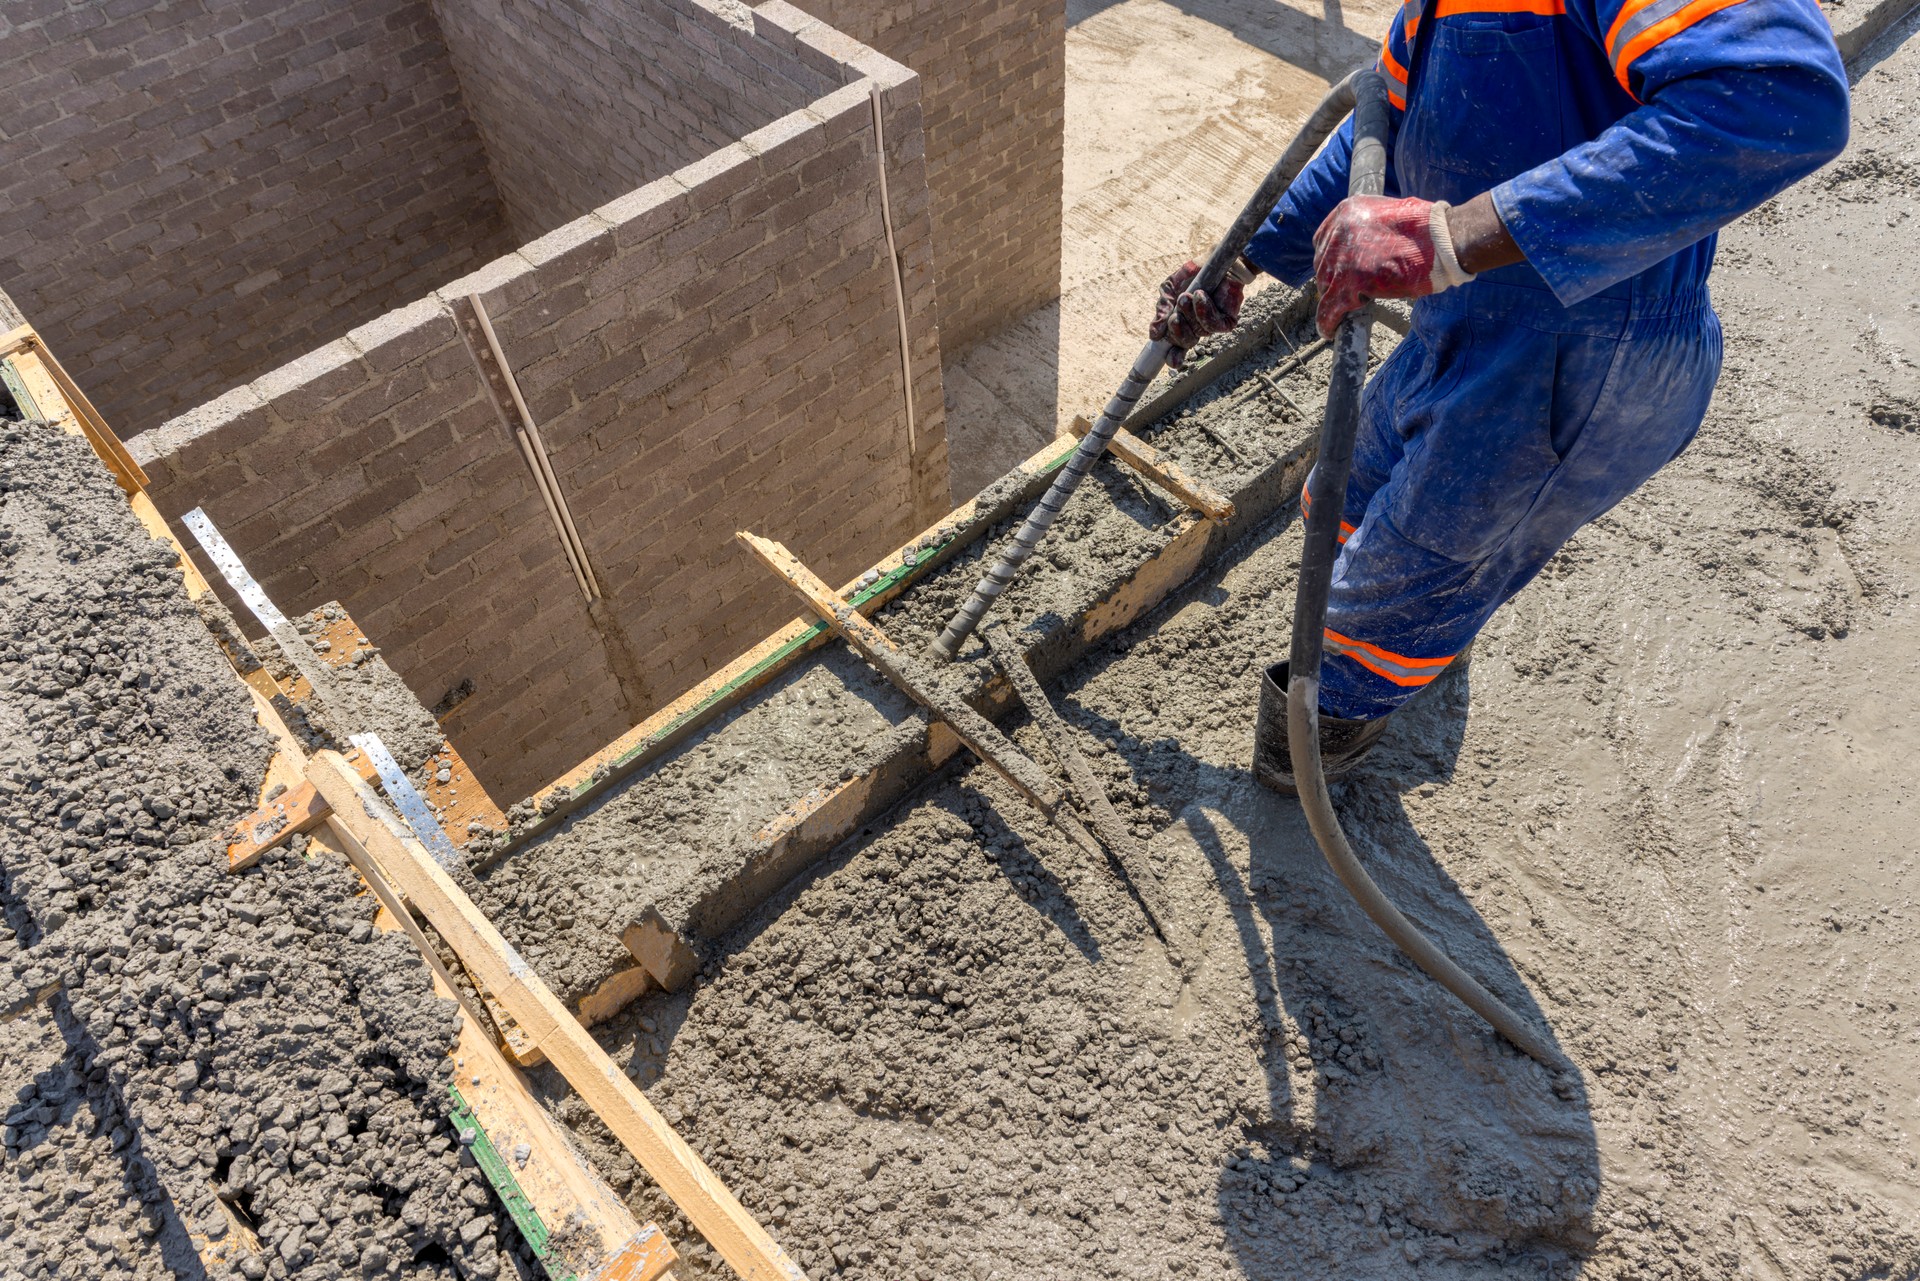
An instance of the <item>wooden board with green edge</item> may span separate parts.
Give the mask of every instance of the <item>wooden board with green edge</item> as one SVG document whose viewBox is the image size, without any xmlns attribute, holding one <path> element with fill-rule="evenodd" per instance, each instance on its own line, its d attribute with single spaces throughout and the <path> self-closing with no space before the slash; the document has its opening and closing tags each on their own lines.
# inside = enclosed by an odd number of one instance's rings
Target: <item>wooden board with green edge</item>
<svg viewBox="0 0 1920 1281">
<path fill-rule="evenodd" d="M 778 633 L 713 678 L 708 689 L 662 723 L 619 746 L 647 723 L 634 728 L 530 798 L 541 813 L 480 862 L 488 867 L 540 838 L 587 803 L 675 746 L 770 680 L 797 658 L 824 644 L 833 634 L 823 622 L 810 620 L 788 625 L 794 634 L 774 645 Z M 935 568 L 940 567 L 1038 494 L 1079 445 L 1077 437 L 1061 436 L 1013 470 L 1025 474 L 1022 483 L 986 508 L 968 512 L 966 503 L 933 528 L 947 530 L 945 538 L 924 547 L 933 530 L 894 553 L 902 561 L 866 587 L 844 593 L 862 614 L 871 614 Z M 1313 294 L 1306 290 L 1295 295 L 1260 326 L 1237 336 L 1202 362 L 1168 378 L 1150 405 L 1152 419 L 1139 412 L 1128 423 L 1142 429 L 1215 382 L 1310 314 Z"/>
<path fill-rule="evenodd" d="M 498 1196 L 528 1247 L 552 1281 L 581 1281 L 551 1247 L 551 1232 L 521 1188 L 506 1160 L 495 1147 L 457 1087 L 448 1086 L 452 1106 L 451 1116 L 461 1142 L 469 1151 Z"/>
<path fill-rule="evenodd" d="M 793 636 L 766 651 L 689 706 L 618 753 L 596 763 L 591 773 L 569 785 L 564 779 L 533 798 L 543 812 L 482 864 L 495 863 L 545 834 L 586 803 L 666 752 L 752 691 L 765 684 L 797 658 L 824 644 L 833 635 L 828 625 L 815 620 L 800 626 Z M 1047 449 L 1024 463 L 1025 481 L 993 506 L 952 527 L 945 538 L 926 546 L 924 535 L 897 554 L 901 562 L 847 597 L 864 614 L 888 603 L 918 579 L 947 562 L 1038 493 L 1078 447 L 1078 440 L 1070 436 L 1052 441 Z"/>
</svg>

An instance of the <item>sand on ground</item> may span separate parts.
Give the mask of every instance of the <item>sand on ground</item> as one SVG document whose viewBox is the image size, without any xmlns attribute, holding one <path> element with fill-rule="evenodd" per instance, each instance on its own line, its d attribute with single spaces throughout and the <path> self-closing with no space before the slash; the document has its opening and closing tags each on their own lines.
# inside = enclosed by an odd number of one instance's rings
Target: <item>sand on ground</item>
<svg viewBox="0 0 1920 1281">
<path fill-rule="evenodd" d="M 1068 8 L 1066 138 L 1061 299 L 947 361 L 945 377 L 954 498 L 962 502 L 1041 447 L 1080 414 L 1097 414 L 1138 351 L 1157 288 L 1172 269 L 1210 249 L 1333 80 L 1372 58 L 1396 3 L 1372 0 L 1348 6 L 1305 0 L 1072 0 Z"/>
<path fill-rule="evenodd" d="M 1170 889 L 1198 969 L 1182 982 L 1107 869 L 1079 858 L 982 768 L 934 785 L 752 922 L 689 993 L 650 999 L 601 1033 L 610 1047 L 816 1274 L 869 1278 L 1299 1277 L 1864 1278 L 1920 1275 L 1920 870 L 1916 870 L 1920 542 L 1920 267 L 1909 250 L 1920 191 L 1920 46 L 1911 21 L 1857 71 L 1855 141 L 1841 161 L 1728 230 L 1715 286 L 1726 329 L 1726 374 L 1701 436 L 1678 461 L 1576 539 L 1483 633 L 1471 669 L 1433 686 L 1338 800 L 1351 837 L 1388 892 L 1469 968 L 1547 1029 L 1580 1070 L 1558 1080 L 1498 1041 L 1379 938 L 1322 866 L 1297 809 L 1249 780 L 1255 672 L 1284 651 L 1298 526 L 1276 521 L 1171 605 L 1089 656 L 1055 692 Z M 685 1275 L 715 1274 L 697 1251 Z"/>
</svg>

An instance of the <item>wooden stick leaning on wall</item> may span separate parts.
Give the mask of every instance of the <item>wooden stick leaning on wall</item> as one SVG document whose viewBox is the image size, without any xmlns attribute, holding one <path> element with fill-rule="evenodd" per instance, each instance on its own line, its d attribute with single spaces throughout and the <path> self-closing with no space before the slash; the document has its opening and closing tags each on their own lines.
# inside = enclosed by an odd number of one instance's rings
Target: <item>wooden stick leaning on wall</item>
<svg viewBox="0 0 1920 1281">
<path fill-rule="evenodd" d="M 148 477 L 93 405 L 31 326 L 21 326 L 0 339 L 0 357 L 24 356 L 38 362 L 71 409 L 82 431 L 125 493 L 131 494 L 144 492 Z"/>
<path fill-rule="evenodd" d="M 729 1265 L 747 1281 L 805 1281 L 803 1272 L 673 1129 L 507 941 L 339 753 L 323 750 L 310 760 L 307 777 L 334 808 L 335 817 L 379 865 L 394 888 L 422 912 L 470 972 L 546 1053 L 546 1057 Z"/>
</svg>

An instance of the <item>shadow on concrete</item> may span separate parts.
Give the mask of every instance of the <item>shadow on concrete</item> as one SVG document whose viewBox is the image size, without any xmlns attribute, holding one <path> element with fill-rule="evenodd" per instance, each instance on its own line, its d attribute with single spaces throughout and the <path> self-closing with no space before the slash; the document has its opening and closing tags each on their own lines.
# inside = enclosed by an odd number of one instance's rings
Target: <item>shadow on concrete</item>
<svg viewBox="0 0 1920 1281">
<path fill-rule="evenodd" d="M 1549 1278 L 1577 1276 L 1592 1245 L 1601 1167 L 1589 1101 L 1577 1075 L 1554 1076 L 1502 1040 L 1401 954 L 1361 912 L 1324 862 L 1297 802 L 1259 788 L 1235 751 L 1232 766 L 1201 759 L 1172 737 L 1139 737 L 1070 696 L 1127 650 L 1132 629 L 1069 673 L 1057 702 L 1063 716 L 1123 758 L 1134 782 L 1177 817 L 1154 841 L 1155 862 L 1200 940 L 1191 997 L 1231 1027 L 1250 991 L 1263 1036 L 1260 1057 L 1266 1099 L 1243 1112 L 1238 1141 L 1218 1178 L 1217 1205 L 1226 1236 L 1246 1276 L 1404 1277 L 1429 1267 L 1485 1267 L 1491 1258 Z M 1548 1025 L 1511 956 L 1421 834 L 1417 797 L 1454 781 L 1470 704 L 1470 670 L 1450 673 L 1405 709 L 1360 776 L 1335 787 L 1335 800 L 1351 843 L 1390 898 L 1472 974 L 1538 1028 Z M 1191 601 L 1218 597 L 1221 577 L 1248 553 L 1243 550 L 1135 625 L 1147 629 Z M 1247 548 L 1281 537 L 1294 522 L 1275 520 Z M 1235 665 L 1248 655 L 1221 648 L 1215 661 Z M 1256 653 L 1272 637 L 1248 639 Z"/>
<path fill-rule="evenodd" d="M 1215 25 L 1242 42 L 1262 50 L 1287 63 L 1330 80 L 1372 60 L 1377 54 L 1378 39 L 1349 29 L 1339 0 L 1321 0 L 1322 16 L 1318 17 L 1275 0 L 1164 0 L 1181 11 Z M 1073 26 L 1116 6 L 1123 0 L 1069 0 L 1068 25 Z"/>
<path fill-rule="evenodd" d="M 1228 1240 L 1248 1278 L 1299 1276 L 1405 1277 L 1417 1266 L 1525 1260 L 1530 1275 L 1574 1276 L 1591 1244 L 1600 1165 L 1589 1102 L 1577 1077 L 1556 1079 L 1505 1043 L 1394 948 L 1352 902 L 1325 864 L 1296 801 L 1266 792 L 1245 771 L 1188 759 L 1179 791 L 1195 790 L 1176 823 L 1210 872 L 1225 919 L 1202 938 L 1200 1001 L 1233 1002 L 1250 987 L 1262 1029 L 1266 1104 L 1243 1115 L 1240 1140 L 1218 1179 L 1217 1204 Z M 1499 939 L 1434 856 L 1402 798 L 1425 785 L 1450 782 L 1462 741 L 1468 697 L 1466 674 L 1454 674 L 1402 717 L 1360 778 L 1335 788 L 1347 835 L 1391 898 L 1473 974 L 1538 1027 L 1546 1021 Z M 1157 792 L 1161 766 L 1138 765 L 1184 752 L 1172 739 L 1133 740 L 1118 724 L 1077 711 L 1073 718 L 1135 765 L 1137 781 Z"/>
<path fill-rule="evenodd" d="M 965 502 L 1047 445 L 1054 438 L 1059 392 L 1061 305 L 1058 298 L 971 347 L 945 356 L 943 366 L 952 498 L 956 505 Z"/>
</svg>

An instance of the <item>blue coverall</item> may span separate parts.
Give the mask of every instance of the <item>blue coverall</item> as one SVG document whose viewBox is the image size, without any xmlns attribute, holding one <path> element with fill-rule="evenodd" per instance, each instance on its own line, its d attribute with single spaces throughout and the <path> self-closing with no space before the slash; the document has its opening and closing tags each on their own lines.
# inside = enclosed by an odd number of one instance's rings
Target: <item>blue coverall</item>
<svg viewBox="0 0 1920 1281">
<path fill-rule="evenodd" d="M 1463 203 L 1487 190 L 1526 260 L 1415 303 L 1412 331 L 1366 389 L 1330 602 L 1320 705 L 1331 716 L 1370 720 L 1389 713 L 1437 676 L 1501 605 L 1529 581 L 1574 532 L 1627 495 L 1688 445 L 1704 416 L 1721 366 L 1721 332 L 1706 289 L 1718 228 L 1829 161 L 1846 143 L 1849 110 L 1846 76 L 1827 22 L 1811 0 L 1407 0 L 1381 47 L 1393 107 L 1387 194 Z M 1252 264 L 1297 287 L 1312 275 L 1312 234 L 1348 191 L 1351 120 L 1298 179 L 1245 252 Z"/>
</svg>

